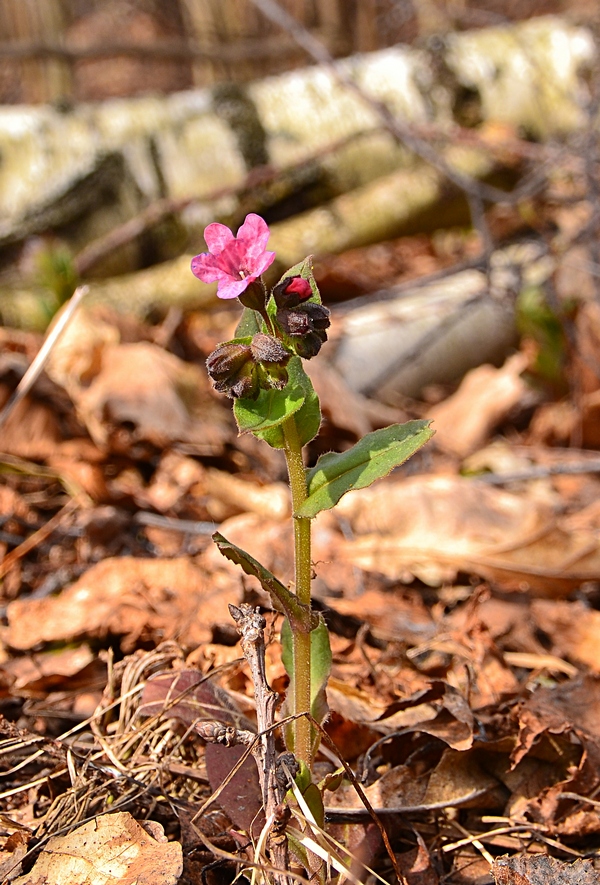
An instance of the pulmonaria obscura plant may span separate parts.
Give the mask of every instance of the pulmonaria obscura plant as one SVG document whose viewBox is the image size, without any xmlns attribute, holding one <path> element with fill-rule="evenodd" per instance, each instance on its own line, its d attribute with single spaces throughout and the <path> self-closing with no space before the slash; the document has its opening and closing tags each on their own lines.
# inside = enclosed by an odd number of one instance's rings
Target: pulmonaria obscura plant
<svg viewBox="0 0 600 885">
<path fill-rule="evenodd" d="M 244 308 L 234 339 L 220 344 L 208 358 L 206 367 L 216 389 L 232 398 L 234 413 L 240 433 L 251 433 L 285 454 L 291 490 L 295 541 L 295 582 L 291 590 L 247 553 L 216 533 L 213 538 L 222 553 L 258 579 L 271 597 L 274 607 L 285 615 L 282 631 L 283 662 L 290 680 L 283 714 L 292 719 L 286 734 L 287 750 L 293 752 L 299 764 L 297 783 L 305 792 L 310 782 L 310 770 L 319 745 L 319 735 L 313 723 L 321 723 L 327 714 L 326 689 L 331 663 L 328 633 L 322 618 L 311 609 L 311 521 L 322 511 L 332 508 L 350 490 L 364 488 L 402 464 L 433 435 L 426 420 L 394 425 L 369 434 L 346 452 L 324 454 L 310 469 L 305 468 L 303 450 L 318 433 L 322 419 L 318 398 L 302 363 L 317 356 L 326 340 L 331 316 L 322 304 L 309 257 L 288 270 L 270 292 L 264 284 L 262 274 L 273 262 L 276 254 L 265 250 L 270 235 L 266 222 L 256 214 L 248 214 L 236 237 L 228 227 L 214 222 L 204 230 L 209 251 L 192 259 L 192 272 L 205 283 L 218 282 L 218 296 L 227 299 L 237 297 Z"/>
</svg>

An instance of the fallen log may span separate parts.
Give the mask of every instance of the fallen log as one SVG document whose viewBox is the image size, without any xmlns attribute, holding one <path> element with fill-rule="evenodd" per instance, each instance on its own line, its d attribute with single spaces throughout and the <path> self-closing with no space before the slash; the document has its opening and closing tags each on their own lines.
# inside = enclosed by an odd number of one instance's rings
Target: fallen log
<svg viewBox="0 0 600 885">
<path fill-rule="evenodd" d="M 112 101 L 63 109 L 48 107 L 0 107 L 0 248 L 20 243 L 33 234 L 52 230 L 64 237 L 75 252 L 137 214 L 156 199 L 196 200 L 196 208 L 182 216 L 189 235 L 197 240 L 208 220 L 236 221 L 248 209 L 279 216 L 334 200 L 396 173 L 422 179 L 425 190 L 432 170 L 383 126 L 377 106 L 383 104 L 408 134 L 410 126 L 432 124 L 448 134 L 463 118 L 465 94 L 474 122 L 498 121 L 540 139 L 567 133 L 584 123 L 582 69 L 593 61 L 595 44 L 589 31 L 552 16 L 514 25 L 448 36 L 433 49 L 400 46 L 362 55 L 329 65 L 317 65 L 250 84 L 246 89 L 225 83 L 208 90 Z M 339 239 L 343 243 L 371 242 L 379 235 L 401 230 L 411 205 L 401 186 L 398 224 L 382 223 L 371 210 L 375 231 Z M 252 205 L 248 207 L 248 172 L 266 167 L 288 171 L 252 193 Z M 142 256 L 132 249 L 104 267 L 104 273 L 136 269 Z M 487 175 L 492 164 L 485 150 L 468 176 Z M 156 243 L 155 261 L 173 255 L 174 245 Z M 452 167 L 454 148 L 439 150 L 441 166 Z M 439 184 L 431 188 L 430 202 L 440 198 Z M 229 195 L 215 203 L 215 190 Z M 385 184 L 373 193 L 378 197 L 388 189 Z M 420 212 L 423 204 L 418 198 L 413 210 Z M 349 78 L 361 91 L 347 88 Z M 348 212 L 358 211 L 350 198 Z"/>
</svg>

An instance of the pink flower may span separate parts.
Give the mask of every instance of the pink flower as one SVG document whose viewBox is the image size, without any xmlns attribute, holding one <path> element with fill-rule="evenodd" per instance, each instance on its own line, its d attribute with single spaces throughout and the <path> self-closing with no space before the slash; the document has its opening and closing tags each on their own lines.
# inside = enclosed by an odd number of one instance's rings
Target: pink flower
<svg viewBox="0 0 600 885">
<path fill-rule="evenodd" d="M 212 223 L 205 229 L 204 236 L 209 252 L 200 254 L 192 259 L 191 268 L 195 276 L 207 283 L 218 282 L 218 296 L 225 299 L 236 298 L 271 265 L 276 253 L 265 250 L 270 234 L 267 224 L 259 215 L 252 213 L 247 215 L 235 238 L 228 227 L 219 223 Z"/>
</svg>

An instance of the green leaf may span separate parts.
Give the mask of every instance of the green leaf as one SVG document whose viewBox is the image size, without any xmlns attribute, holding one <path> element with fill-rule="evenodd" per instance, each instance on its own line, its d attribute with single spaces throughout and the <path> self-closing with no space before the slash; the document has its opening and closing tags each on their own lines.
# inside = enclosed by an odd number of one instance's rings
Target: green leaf
<svg viewBox="0 0 600 885">
<path fill-rule="evenodd" d="M 303 792 L 303 796 L 318 826 L 324 829 L 325 823 L 325 810 L 321 792 L 316 784 L 311 782 Z"/>
<path fill-rule="evenodd" d="M 320 403 L 317 395 L 299 357 L 295 356 L 290 359 L 287 367 L 289 380 L 288 385 L 303 389 L 305 399 L 300 409 L 295 412 L 295 418 L 301 445 L 305 445 L 313 439 L 318 433 L 321 421 Z M 264 440 L 274 448 L 285 448 L 285 442 L 282 429 L 279 425 L 263 431 L 254 431 L 256 436 Z"/>
<path fill-rule="evenodd" d="M 240 337 L 244 336 L 248 336 L 251 338 L 256 334 L 262 332 L 264 324 L 259 313 L 247 307 L 244 307 L 243 313 L 235 331 L 235 335 Z"/>
<path fill-rule="evenodd" d="M 234 403 L 234 414 L 240 433 L 252 432 L 258 434 L 280 425 L 292 414 L 298 411 L 304 403 L 306 395 L 302 387 L 289 383 L 281 390 L 274 389 L 266 390 L 261 390 L 257 399 L 253 400 L 245 398 L 236 399 Z"/>
<path fill-rule="evenodd" d="M 245 551 L 232 543 L 219 533 L 215 532 L 212 537 L 221 554 L 226 558 L 240 566 L 246 574 L 257 578 L 264 590 L 270 594 L 274 606 L 278 611 L 282 611 L 293 624 L 296 629 L 302 632 L 309 632 L 318 625 L 318 616 L 310 610 L 310 607 L 299 602 L 298 598 L 287 588 L 267 569 Z"/>
<path fill-rule="evenodd" d="M 323 619 L 322 615 L 318 615 L 318 626 L 310 632 L 311 646 L 311 704 L 310 713 L 317 722 L 322 723 L 326 717 L 329 710 L 326 699 L 326 687 L 331 670 L 332 658 L 328 629 Z M 287 691 L 286 704 L 286 712 L 290 706 L 287 699 L 293 697 L 295 672 L 294 661 L 293 635 L 289 620 L 285 619 L 282 625 L 281 637 L 282 649 L 282 661 L 290 679 L 290 684 Z M 313 727 L 313 752 L 315 752 L 319 742 L 318 732 Z M 286 729 L 286 743 L 289 749 L 294 750 L 290 743 L 291 737 L 291 729 Z"/>
<path fill-rule="evenodd" d="M 328 453 L 319 458 L 314 468 L 307 472 L 308 497 L 298 509 L 294 516 L 312 518 L 320 512 L 332 508 L 349 491 L 367 487 L 377 480 L 389 474 L 391 470 L 403 463 L 434 435 L 427 420 L 418 420 L 391 426 L 368 434 L 348 451 L 341 453 Z"/>
</svg>

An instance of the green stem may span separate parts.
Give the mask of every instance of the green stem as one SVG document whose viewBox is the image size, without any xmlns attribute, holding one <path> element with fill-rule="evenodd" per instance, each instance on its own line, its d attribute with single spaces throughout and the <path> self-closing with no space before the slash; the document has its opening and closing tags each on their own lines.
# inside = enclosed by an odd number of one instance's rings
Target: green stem
<svg viewBox="0 0 600 885">
<path fill-rule="evenodd" d="M 311 634 L 294 629 L 294 625 L 290 624 L 293 636 L 294 682 L 293 714 L 310 713 L 311 697 Z M 306 474 L 302 457 L 302 450 L 294 415 L 290 415 L 282 425 L 285 442 L 285 453 L 291 489 L 293 511 L 295 512 L 307 497 Z M 299 601 L 307 605 L 311 604 L 311 519 L 294 517 L 295 561 L 295 589 Z M 294 751 L 298 760 L 303 761 L 310 769 L 311 763 L 311 731 L 310 722 L 303 716 L 294 722 Z"/>
</svg>

